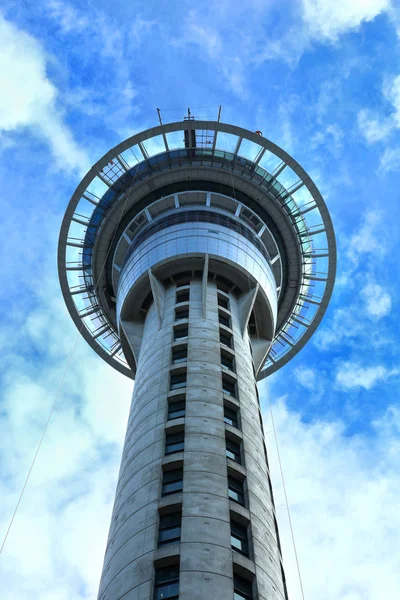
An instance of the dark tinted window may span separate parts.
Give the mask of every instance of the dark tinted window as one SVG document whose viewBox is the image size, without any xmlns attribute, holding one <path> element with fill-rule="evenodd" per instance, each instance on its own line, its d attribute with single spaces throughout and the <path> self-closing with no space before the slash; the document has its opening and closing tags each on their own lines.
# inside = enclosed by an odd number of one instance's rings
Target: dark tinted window
<svg viewBox="0 0 400 600">
<path fill-rule="evenodd" d="M 229 498 L 238 503 L 244 506 L 245 504 L 245 498 L 244 493 L 243 482 L 231 476 L 228 476 L 228 492 Z"/>
<path fill-rule="evenodd" d="M 168 408 L 168 420 L 184 417 L 185 415 L 185 403 L 186 405 L 185 399 L 184 399 L 174 402 L 170 402 Z"/>
<path fill-rule="evenodd" d="M 187 326 L 175 327 L 174 328 L 174 341 L 178 340 L 179 339 L 184 338 L 188 336 L 188 326 L 186 325 Z"/>
<path fill-rule="evenodd" d="M 181 512 L 177 512 L 160 516 L 159 529 L 158 544 L 161 545 L 172 542 L 180 540 L 181 534 Z"/>
<path fill-rule="evenodd" d="M 185 290 L 181 290 L 177 291 L 176 296 L 176 303 L 188 302 L 189 300 L 189 289 L 183 289 Z"/>
<path fill-rule="evenodd" d="M 229 308 L 229 300 L 225 296 L 219 295 L 218 296 L 218 305 L 228 310 Z"/>
<path fill-rule="evenodd" d="M 176 322 L 178 320 L 187 319 L 189 316 L 189 308 L 187 307 L 183 307 L 175 310 L 175 318 Z"/>
<path fill-rule="evenodd" d="M 234 361 L 233 357 L 227 354 L 223 353 L 221 353 L 221 365 L 231 370 L 232 372 L 234 369 Z"/>
<path fill-rule="evenodd" d="M 175 469 L 174 470 L 164 471 L 163 475 L 162 492 L 163 496 L 182 491 L 183 487 L 183 468 Z"/>
<path fill-rule="evenodd" d="M 179 596 L 179 566 L 174 566 L 156 570 L 155 577 L 154 600 L 178 600 Z"/>
<path fill-rule="evenodd" d="M 252 582 L 239 576 L 234 573 L 234 600 L 253 600 Z"/>
<path fill-rule="evenodd" d="M 221 330 L 220 331 L 220 342 L 230 348 L 232 348 L 233 343 L 232 342 L 232 335 L 228 333 Z"/>
<path fill-rule="evenodd" d="M 231 324 L 230 317 L 224 313 L 220 312 L 219 315 L 219 323 L 225 326 L 230 328 L 231 326 Z"/>
<path fill-rule="evenodd" d="M 235 398 L 236 396 L 236 387 L 235 383 L 231 381 L 231 380 L 224 376 L 222 378 L 222 386 L 224 393 L 225 393 Z"/>
<path fill-rule="evenodd" d="M 249 552 L 248 540 L 247 533 L 247 527 L 244 526 L 234 521 L 231 521 L 231 545 L 233 549 L 247 556 L 248 556 Z"/>
<path fill-rule="evenodd" d="M 166 437 L 166 441 L 165 454 L 170 454 L 178 452 L 183 451 L 184 447 L 184 431 L 179 431 L 179 432 L 167 434 Z"/>
<path fill-rule="evenodd" d="M 174 390 L 186 387 L 186 372 L 183 373 L 173 374 L 170 375 L 170 390 Z"/>
<path fill-rule="evenodd" d="M 176 348 L 172 350 L 172 361 L 171 359 L 172 364 L 176 364 L 187 361 L 187 346 L 184 347 Z"/>
<path fill-rule="evenodd" d="M 240 445 L 228 438 L 226 440 L 226 454 L 227 458 L 229 458 L 239 463 L 240 465 L 241 461 Z"/>
<path fill-rule="evenodd" d="M 225 406 L 224 409 L 224 422 L 236 428 L 238 428 L 238 412 Z"/>
</svg>

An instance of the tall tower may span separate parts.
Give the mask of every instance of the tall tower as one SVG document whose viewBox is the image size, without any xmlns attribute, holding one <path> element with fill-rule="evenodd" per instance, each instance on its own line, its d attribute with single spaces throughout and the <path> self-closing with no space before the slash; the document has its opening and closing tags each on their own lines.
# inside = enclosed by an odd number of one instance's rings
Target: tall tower
<svg viewBox="0 0 400 600">
<path fill-rule="evenodd" d="M 298 352 L 319 325 L 332 293 L 336 263 L 335 237 L 327 207 L 311 178 L 287 153 L 261 135 L 232 125 L 191 119 L 158 126 L 136 135 L 115 147 L 93 166 L 74 192 L 62 223 L 58 257 L 61 288 L 72 319 L 91 347 L 108 363 L 135 382 L 98 600 L 240 600 L 286 600 L 287 596 L 262 420 L 256 382 L 279 369 Z"/>
</svg>

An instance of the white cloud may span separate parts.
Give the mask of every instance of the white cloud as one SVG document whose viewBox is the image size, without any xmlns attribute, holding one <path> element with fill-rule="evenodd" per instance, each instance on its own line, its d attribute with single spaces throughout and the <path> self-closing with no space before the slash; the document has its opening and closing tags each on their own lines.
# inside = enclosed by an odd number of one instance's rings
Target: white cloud
<svg viewBox="0 0 400 600">
<path fill-rule="evenodd" d="M 317 375 L 314 369 L 307 367 L 300 367 L 294 370 L 294 375 L 297 381 L 306 389 L 311 391 L 315 390 L 317 382 Z"/>
<path fill-rule="evenodd" d="M 380 318 L 389 314 L 391 310 L 391 295 L 378 284 L 374 282 L 368 282 L 361 291 L 361 295 L 365 303 L 367 313 L 371 316 L 374 317 Z"/>
<path fill-rule="evenodd" d="M 392 148 L 386 148 L 382 155 L 380 159 L 380 167 L 383 172 L 398 171 L 400 168 L 400 147 L 394 147 Z"/>
<path fill-rule="evenodd" d="M 398 431 L 393 425 L 394 409 L 389 408 L 386 414 L 372 423 L 374 433 L 370 435 L 359 434 L 351 437 L 347 435 L 343 424 L 339 421 L 316 421 L 310 424 L 302 422 L 299 414 L 289 411 L 282 400 L 275 404 L 274 413 L 283 467 L 306 600 L 381 600 L 383 583 L 386 597 L 399 597 L 400 587 L 396 557 L 400 541 L 400 528 L 398 506 L 398 491 L 400 484 L 398 461 L 400 446 Z M 283 556 L 290 600 L 302 600 L 288 521 L 274 443 L 270 434 L 266 439 L 270 459 L 277 511 L 283 550 Z M 266 429 L 270 429 L 270 414 L 266 410 L 264 416 Z M 397 427 L 399 424 L 399 415 L 397 410 Z"/>
<path fill-rule="evenodd" d="M 380 211 L 374 210 L 368 210 L 365 214 L 360 228 L 352 235 L 348 244 L 347 255 L 353 266 L 358 266 L 361 260 L 365 260 L 365 255 L 371 254 L 375 257 L 381 257 L 385 254 L 386 250 L 385 238 L 382 234 L 382 226 L 383 215 Z"/>
<path fill-rule="evenodd" d="M 330 40 L 335 41 L 340 35 L 349 31 L 358 29 L 362 23 L 371 21 L 380 14 L 388 12 L 391 6 L 391 0 L 302 0 L 303 15 L 303 19 L 309 33 L 310 37 Z"/>
<path fill-rule="evenodd" d="M 369 390 L 381 381 L 386 382 L 392 377 L 397 376 L 400 372 L 398 369 L 389 369 L 382 365 L 364 367 L 358 363 L 354 363 L 349 361 L 340 365 L 337 371 L 335 379 L 337 385 L 343 389 L 362 388 L 366 390 Z"/>
<path fill-rule="evenodd" d="M 395 131 L 400 127 L 400 74 L 389 79 L 385 79 L 382 89 L 383 101 L 390 106 L 390 113 L 384 116 L 370 109 L 363 109 L 358 112 L 358 125 L 361 133 L 368 143 L 375 143 L 384 141 Z M 400 165 L 400 149 L 397 147 L 386 149 L 381 158 L 380 165 L 383 171 L 397 170 Z"/>
<path fill-rule="evenodd" d="M 0 15 L 0 37 L 2 41 L 0 49 L 0 87 L 2 91 L 0 97 L 0 132 L 10 132 L 27 129 L 32 133 L 43 138 L 49 146 L 59 167 L 68 170 L 75 169 L 85 173 L 89 165 L 87 157 L 83 150 L 77 145 L 69 129 L 65 124 L 61 113 L 57 105 L 58 90 L 49 79 L 46 72 L 46 55 L 39 42 Z"/>
</svg>

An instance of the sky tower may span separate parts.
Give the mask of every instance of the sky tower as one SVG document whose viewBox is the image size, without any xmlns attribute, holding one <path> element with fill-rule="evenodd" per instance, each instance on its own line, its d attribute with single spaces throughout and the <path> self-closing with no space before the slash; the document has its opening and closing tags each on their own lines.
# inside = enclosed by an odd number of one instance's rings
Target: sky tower
<svg viewBox="0 0 400 600">
<path fill-rule="evenodd" d="M 102 600 L 286 600 L 287 593 L 256 382 L 279 369 L 301 349 L 319 325 L 332 293 L 336 266 L 335 238 L 329 213 L 316 185 L 295 160 L 257 131 L 253 132 L 217 121 L 196 121 L 190 114 L 182 121 L 160 125 L 133 136 L 112 149 L 92 167 L 73 194 L 61 226 L 58 259 L 61 287 L 71 317 L 87 342 L 108 363 L 135 382 L 98 598 Z"/>
</svg>

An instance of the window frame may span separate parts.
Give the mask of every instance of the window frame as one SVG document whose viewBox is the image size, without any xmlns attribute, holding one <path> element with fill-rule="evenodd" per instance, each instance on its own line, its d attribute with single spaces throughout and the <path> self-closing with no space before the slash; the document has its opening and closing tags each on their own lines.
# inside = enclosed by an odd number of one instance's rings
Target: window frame
<svg viewBox="0 0 400 600">
<path fill-rule="evenodd" d="M 220 361 L 221 359 L 221 366 L 228 369 L 232 372 L 234 372 L 234 356 L 225 352 L 221 352 Z M 228 362 L 228 364 L 224 364 L 224 360 Z"/>
<path fill-rule="evenodd" d="M 179 418 L 183 418 L 185 417 L 186 405 L 186 398 L 184 397 L 182 398 L 180 397 L 176 399 L 174 398 L 170 398 L 168 402 L 168 407 L 167 420 L 173 420 Z M 173 417 L 173 413 L 179 411 L 183 413 L 184 414 L 174 415 Z M 176 408 L 173 411 L 173 407 L 177 405 L 179 405 L 183 408 Z"/>
<path fill-rule="evenodd" d="M 222 387 L 223 393 L 235 399 L 237 398 L 237 388 L 236 381 L 231 379 L 231 378 L 226 376 L 225 373 L 222 373 Z"/>
<path fill-rule="evenodd" d="M 164 545 L 175 542 L 180 541 L 181 537 L 182 521 L 182 514 L 181 510 L 177 511 L 161 514 L 159 518 L 158 537 L 158 547 L 164 546 Z M 167 536 L 170 532 L 173 536 L 175 531 L 180 532 L 174 537 L 168 537 L 168 536 L 163 539 L 163 532 L 167 534 Z"/>
<path fill-rule="evenodd" d="M 173 341 L 178 341 L 188 337 L 188 324 L 180 324 L 173 327 Z M 181 332 L 184 332 L 183 335 L 180 335 Z"/>
<path fill-rule="evenodd" d="M 187 362 L 188 348 L 187 344 L 185 344 L 185 345 L 173 347 L 171 353 L 171 365 L 181 364 Z M 183 353 L 184 354 L 183 358 L 182 356 L 177 359 L 173 356 L 179 353 Z"/>
<path fill-rule="evenodd" d="M 186 320 L 189 318 L 189 305 L 177 307 L 175 309 L 175 319 L 174 317 L 175 322 Z"/>
<path fill-rule="evenodd" d="M 155 570 L 154 589 L 153 600 L 178 600 L 179 596 L 179 565 L 173 565 L 170 567 L 166 567 Z M 172 586 L 176 586 L 177 583 L 177 589 L 171 589 L 173 595 L 161 596 L 161 592 L 166 591 L 168 594 L 168 587 Z M 160 577 L 164 573 L 169 573 L 168 572 L 172 575 L 167 579 L 163 579 Z"/>
<path fill-rule="evenodd" d="M 239 427 L 239 409 L 234 409 L 224 404 L 224 423 L 233 427 L 237 429 L 241 429 Z M 234 415 L 234 419 L 230 418 L 228 413 L 230 412 Z"/>
<path fill-rule="evenodd" d="M 253 586 L 253 582 L 252 581 L 241 576 L 234 572 L 234 600 L 254 600 Z M 247 587 L 247 590 L 243 589 Z M 242 585 L 245 583 L 247 585 Z"/>
<path fill-rule="evenodd" d="M 236 503 L 246 508 L 246 502 L 243 481 L 239 480 L 228 473 L 228 495 L 229 499 Z M 239 500 L 231 496 L 230 492 L 242 497 L 242 501 Z M 238 488 L 240 489 L 235 489 L 235 484 Z"/>
<path fill-rule="evenodd" d="M 171 432 L 166 431 L 165 444 L 165 455 L 169 455 L 184 451 L 184 443 L 185 433 L 183 429 L 182 430 Z M 168 447 L 178 447 L 175 449 L 171 449 Z"/>
<path fill-rule="evenodd" d="M 220 310 L 218 312 L 218 316 L 219 324 L 230 329 L 231 329 L 231 316 Z"/>
<path fill-rule="evenodd" d="M 250 548 L 248 530 L 248 525 L 243 525 L 234 520 L 231 520 L 231 548 L 235 551 L 245 556 L 249 557 L 250 553 Z M 240 543 L 240 546 L 235 546 L 232 542 L 232 538 Z"/>
<path fill-rule="evenodd" d="M 233 336 L 230 332 L 223 330 L 220 329 L 219 334 L 220 344 L 225 346 L 228 348 L 233 349 Z M 229 340 L 229 343 L 225 343 L 227 342 L 223 340 Z"/>
<path fill-rule="evenodd" d="M 182 492 L 183 488 L 183 466 L 173 469 L 163 470 L 163 477 L 161 489 L 161 496 L 163 497 Z M 181 487 L 170 491 L 165 491 L 165 486 L 174 484 L 175 483 L 182 482 Z"/>
<path fill-rule="evenodd" d="M 170 372 L 170 382 L 169 391 L 172 391 L 179 390 L 187 387 L 187 375 L 186 368 L 184 371 L 176 372 L 178 373 L 172 372 Z"/>
<path fill-rule="evenodd" d="M 235 441 L 228 437 L 226 437 L 226 457 L 231 460 L 232 460 L 238 464 L 242 464 L 242 460 L 241 443 L 239 443 Z M 233 456 L 227 455 L 229 451 Z M 234 449 L 232 447 L 233 444 L 236 448 Z M 231 445 L 231 447 L 228 446 Z M 237 447 L 238 450 L 236 450 Z"/>
<path fill-rule="evenodd" d="M 178 304 L 189 302 L 190 298 L 190 288 L 185 288 L 181 289 L 176 289 L 175 303 Z"/>
</svg>

